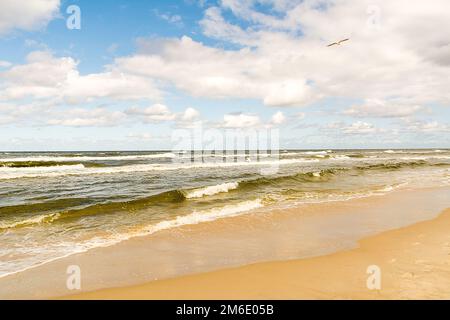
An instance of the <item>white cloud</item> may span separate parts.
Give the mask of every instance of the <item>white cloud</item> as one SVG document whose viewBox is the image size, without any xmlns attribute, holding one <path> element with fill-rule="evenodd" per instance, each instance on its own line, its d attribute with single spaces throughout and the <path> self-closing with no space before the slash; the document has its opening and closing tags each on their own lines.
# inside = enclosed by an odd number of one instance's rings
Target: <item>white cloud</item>
<svg viewBox="0 0 450 320">
<path fill-rule="evenodd" d="M 104 72 L 81 75 L 77 69 L 78 62 L 69 57 L 56 58 L 49 51 L 34 51 L 28 55 L 26 64 L 14 66 L 4 72 L 0 72 L 0 77 L 3 81 L 0 85 L 0 100 L 24 99 L 28 97 L 42 99 L 57 98 L 69 103 L 79 103 L 96 99 L 107 98 L 119 100 L 160 99 L 160 92 L 155 87 L 152 80 L 124 73 L 114 68 L 109 69 Z"/>
<path fill-rule="evenodd" d="M 0 35 L 5 34 L 10 31 L 16 29 L 20 29 L 29 31 L 43 27 L 56 16 L 59 11 L 60 1 L 58 0 L 27 0 L 26 2 L 14 0 L 2 0 L 0 3 Z"/>
<path fill-rule="evenodd" d="M 395 102 L 392 103 L 385 101 L 374 99 L 373 100 L 369 99 L 363 104 L 354 106 L 348 109 L 343 111 L 343 114 L 346 115 L 363 118 L 365 117 L 382 118 L 401 118 L 411 116 L 420 111 L 423 110 L 423 107 L 416 105 L 405 105 L 399 104 Z"/>
<path fill-rule="evenodd" d="M 162 18 L 170 23 L 177 24 L 182 24 L 182 19 L 180 15 L 173 15 L 167 14 L 163 14 L 159 16 Z"/>
<path fill-rule="evenodd" d="M 347 134 L 364 134 L 373 133 L 377 131 L 375 127 L 371 124 L 365 122 L 359 121 L 354 123 L 353 123 L 349 126 L 342 128 L 344 133 Z"/>
<path fill-rule="evenodd" d="M 388 101 L 394 97 L 404 105 L 417 106 L 429 103 L 450 104 L 450 98 L 446 90 L 450 85 L 447 68 L 450 32 L 450 20 L 444 12 L 450 12 L 450 2 L 443 0 L 429 2 L 401 0 L 397 1 L 381 0 L 376 4 L 381 10 L 380 24 L 375 28 L 367 22 L 372 18 L 367 13 L 368 3 L 363 1 L 336 0 L 310 1 L 221 1 L 222 8 L 213 7 L 206 10 L 204 19 L 199 23 L 207 36 L 240 45 L 239 49 L 224 49 L 205 45 L 185 36 L 180 39 L 140 41 L 141 47 L 137 54 L 117 60 L 118 67 L 127 72 L 164 80 L 195 96 L 218 98 L 255 98 L 270 106 L 305 106 L 324 97 L 334 97 Z M 246 20 L 246 29 L 224 18 L 224 10 L 229 10 L 239 19 Z M 272 8 L 277 14 L 271 15 L 258 11 L 258 3 Z M 351 38 L 344 45 L 329 48 L 326 44 L 344 38 Z"/>
<path fill-rule="evenodd" d="M 286 120 L 286 118 L 282 112 L 281 111 L 277 111 L 272 117 L 271 120 L 271 124 L 275 125 L 279 125 L 283 124 Z"/>
<path fill-rule="evenodd" d="M 167 21 L 167 22 L 175 25 L 179 27 L 182 27 L 183 25 L 183 20 L 181 16 L 177 14 L 165 13 L 161 13 L 156 9 L 152 11 L 156 16 L 163 20 Z"/>
<path fill-rule="evenodd" d="M 415 120 L 417 121 L 406 121 L 406 130 L 418 133 L 434 133 L 445 132 L 449 133 L 450 131 L 450 125 L 448 124 L 440 123 L 437 121 L 420 121 Z"/>
<path fill-rule="evenodd" d="M 153 40 L 141 41 L 141 51 L 134 56 L 117 59 L 118 67 L 125 72 L 148 77 L 165 80 L 175 84 L 180 89 L 186 91 L 195 96 L 217 98 L 251 98 L 262 99 L 266 105 L 274 106 L 281 105 L 301 105 L 312 101 L 314 96 L 310 91 L 304 80 L 297 78 L 292 78 L 292 70 L 286 70 L 286 75 L 277 75 L 274 71 L 270 61 L 247 49 L 236 51 L 226 51 L 205 46 L 185 36 L 178 40 L 171 40 L 154 42 Z M 155 46 L 159 46 L 158 54 L 155 53 Z"/>
<path fill-rule="evenodd" d="M 50 125 L 56 125 L 72 127 L 89 127 L 110 126 L 114 126 L 120 123 L 123 123 L 126 117 L 124 113 L 120 111 L 111 111 L 106 108 L 98 107 L 100 108 L 89 109 L 79 108 L 75 108 L 65 111 L 58 111 L 58 115 L 57 118 L 52 118 L 46 122 Z"/>
<path fill-rule="evenodd" d="M 252 39 L 252 35 L 247 31 L 242 29 L 238 26 L 228 23 L 222 16 L 220 8 L 216 7 L 211 7 L 205 10 L 205 17 L 200 21 L 200 25 L 203 29 L 205 35 L 210 37 L 224 39 L 233 43 L 244 44 L 249 45 L 256 44 Z"/>
<path fill-rule="evenodd" d="M 199 111 L 191 107 L 188 107 L 183 113 L 180 120 L 188 122 L 190 122 L 198 120 L 200 118 L 200 114 Z"/>
<path fill-rule="evenodd" d="M 13 64 L 9 63 L 11 62 L 5 61 L 0 60 L 0 68 L 6 68 L 11 66 Z"/>
<path fill-rule="evenodd" d="M 128 116 L 136 116 L 140 118 L 143 122 L 148 123 L 159 123 L 164 122 L 173 121 L 177 127 L 191 128 L 199 125 L 202 123 L 199 111 L 194 108 L 190 107 L 186 108 L 183 112 L 172 112 L 166 105 L 160 104 L 155 104 L 145 108 L 135 107 L 131 107 L 124 111 Z"/>
<path fill-rule="evenodd" d="M 141 140 L 145 141 L 152 140 L 153 138 L 153 136 L 149 133 L 129 133 L 126 137 L 135 140 Z"/>
<path fill-rule="evenodd" d="M 176 115 L 170 111 L 168 107 L 162 104 L 154 104 L 154 105 L 144 108 L 132 107 L 126 110 L 125 112 L 130 115 L 136 115 L 142 117 L 145 122 L 155 123 L 158 122 L 174 120 Z"/>
<path fill-rule="evenodd" d="M 241 113 L 236 113 L 232 114 L 225 114 L 223 118 L 223 122 L 220 126 L 224 128 L 248 128 L 260 126 L 262 124 L 260 119 L 258 116 L 254 115 L 247 114 Z"/>
</svg>

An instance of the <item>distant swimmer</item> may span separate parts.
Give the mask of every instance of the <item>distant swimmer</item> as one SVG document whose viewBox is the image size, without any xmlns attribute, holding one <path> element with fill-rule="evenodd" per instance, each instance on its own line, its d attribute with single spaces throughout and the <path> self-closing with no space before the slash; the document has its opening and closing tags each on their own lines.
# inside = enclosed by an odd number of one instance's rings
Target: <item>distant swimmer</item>
<svg viewBox="0 0 450 320">
<path fill-rule="evenodd" d="M 342 45 L 340 44 L 346 41 L 351 40 L 347 38 L 348 39 L 344 39 L 330 44 L 326 47 L 330 47 L 336 45 Z"/>
</svg>

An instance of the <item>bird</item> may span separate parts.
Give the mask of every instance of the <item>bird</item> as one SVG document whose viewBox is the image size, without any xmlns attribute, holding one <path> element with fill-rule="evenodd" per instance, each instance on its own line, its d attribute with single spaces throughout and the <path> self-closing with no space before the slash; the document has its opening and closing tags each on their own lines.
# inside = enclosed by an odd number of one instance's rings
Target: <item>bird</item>
<svg viewBox="0 0 450 320">
<path fill-rule="evenodd" d="M 336 42 L 332 43 L 326 46 L 329 47 L 336 45 L 342 45 L 340 44 L 346 41 L 351 40 L 347 38 L 347 39 L 340 40 Z"/>
</svg>

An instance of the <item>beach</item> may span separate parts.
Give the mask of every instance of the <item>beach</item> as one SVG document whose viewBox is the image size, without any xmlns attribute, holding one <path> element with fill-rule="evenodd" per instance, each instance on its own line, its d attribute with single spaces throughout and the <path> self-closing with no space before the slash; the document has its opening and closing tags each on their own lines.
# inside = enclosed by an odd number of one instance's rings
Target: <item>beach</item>
<svg viewBox="0 0 450 320">
<path fill-rule="evenodd" d="M 269 212 L 242 215 L 163 230 L 152 235 L 133 238 L 111 246 L 101 247 L 59 259 L 4 277 L 0 278 L 0 297 L 7 299 L 68 299 L 279 299 L 446 298 L 449 285 L 449 259 L 450 247 L 448 203 L 450 188 L 432 188 L 417 190 L 397 191 L 390 194 L 330 203 L 322 203 Z M 68 266 L 78 265 L 81 270 L 81 290 L 69 290 L 66 285 Z M 368 290 L 366 286 L 368 266 L 377 265 L 381 271 L 381 290 Z"/>
<path fill-rule="evenodd" d="M 263 263 L 172 279 L 152 282 L 136 286 L 103 290 L 73 296 L 65 297 L 71 299 L 450 299 L 450 209 L 447 209 L 437 218 L 363 239 L 359 243 L 359 247 L 355 249 L 315 258 L 276 262 Z M 366 285 L 368 275 L 365 270 L 371 265 L 378 265 L 381 271 L 381 289 L 369 290 Z"/>
</svg>

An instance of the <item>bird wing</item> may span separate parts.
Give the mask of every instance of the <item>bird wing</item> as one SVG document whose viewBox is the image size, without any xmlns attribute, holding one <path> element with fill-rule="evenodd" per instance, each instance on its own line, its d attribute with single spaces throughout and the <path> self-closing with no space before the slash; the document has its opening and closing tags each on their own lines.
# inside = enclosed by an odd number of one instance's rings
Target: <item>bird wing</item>
<svg viewBox="0 0 450 320">
<path fill-rule="evenodd" d="M 350 40 L 348 38 L 346 39 L 340 40 L 339 43 L 340 43 Z"/>
<path fill-rule="evenodd" d="M 330 47 L 334 45 L 335 45 L 339 44 L 335 42 L 333 43 L 332 43 L 326 46 L 329 47 Z"/>
</svg>

